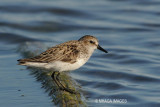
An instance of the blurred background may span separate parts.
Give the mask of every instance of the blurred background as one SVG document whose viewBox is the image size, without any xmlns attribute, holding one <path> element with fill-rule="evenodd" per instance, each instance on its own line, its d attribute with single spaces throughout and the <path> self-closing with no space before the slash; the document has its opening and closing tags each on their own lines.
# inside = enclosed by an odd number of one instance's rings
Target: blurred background
<svg viewBox="0 0 160 107">
<path fill-rule="evenodd" d="M 17 66 L 17 59 L 24 58 L 18 50 L 22 43 L 31 43 L 35 42 L 41 44 L 39 49 L 44 50 L 48 47 L 70 40 L 77 40 L 82 36 L 87 34 L 96 36 L 99 40 L 101 46 L 110 52 L 106 54 L 97 50 L 90 59 L 84 66 L 70 74 L 73 79 L 81 86 L 82 93 L 88 106 L 105 106 L 112 107 L 119 106 L 126 107 L 130 106 L 153 107 L 160 107 L 160 38 L 160 0 L 0 0 L 0 100 L 0 105 L 3 107 L 10 107 L 16 104 L 16 107 L 50 107 L 55 106 L 51 99 L 42 87 L 41 83 L 37 81 L 35 77 L 23 66 Z M 98 103 L 94 101 L 97 99 L 126 99 L 127 103 L 124 104 L 120 103 Z M 32 49 L 32 44 L 28 46 Z"/>
</svg>

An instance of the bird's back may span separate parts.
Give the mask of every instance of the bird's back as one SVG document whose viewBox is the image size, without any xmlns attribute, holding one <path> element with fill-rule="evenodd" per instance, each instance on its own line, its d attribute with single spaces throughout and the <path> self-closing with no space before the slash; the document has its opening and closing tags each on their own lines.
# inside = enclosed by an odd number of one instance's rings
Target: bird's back
<svg viewBox="0 0 160 107">
<path fill-rule="evenodd" d="M 69 41 L 55 46 L 47 50 L 39 55 L 32 58 L 21 59 L 17 60 L 19 61 L 19 65 L 27 65 L 27 62 L 38 63 L 50 63 L 55 61 L 59 61 L 71 63 L 75 63 L 77 59 L 80 55 L 81 51 L 85 51 L 80 49 L 82 47 L 81 43 L 78 42 L 80 41 L 74 40 L 73 41 Z"/>
</svg>

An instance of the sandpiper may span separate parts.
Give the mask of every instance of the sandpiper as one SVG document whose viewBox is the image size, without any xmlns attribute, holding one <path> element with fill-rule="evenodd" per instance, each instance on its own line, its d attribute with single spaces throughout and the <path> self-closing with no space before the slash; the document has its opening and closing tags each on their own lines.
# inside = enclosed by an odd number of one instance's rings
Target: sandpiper
<svg viewBox="0 0 160 107">
<path fill-rule="evenodd" d="M 67 71 L 71 71 L 75 70 L 79 68 L 86 63 L 96 48 L 106 53 L 108 53 L 107 51 L 100 46 L 96 37 L 90 35 L 86 35 L 77 40 L 72 40 L 55 46 L 47 50 L 39 55 L 32 58 L 21 59 L 17 60 L 19 61 L 19 65 L 23 65 L 27 66 L 43 68 L 47 69 L 51 69 L 58 72 L 57 76 L 55 78 L 55 72 L 53 72 L 52 77 L 59 88 L 67 91 L 71 92 L 62 85 L 59 81 L 58 77 L 60 74 L 60 72 Z"/>
</svg>

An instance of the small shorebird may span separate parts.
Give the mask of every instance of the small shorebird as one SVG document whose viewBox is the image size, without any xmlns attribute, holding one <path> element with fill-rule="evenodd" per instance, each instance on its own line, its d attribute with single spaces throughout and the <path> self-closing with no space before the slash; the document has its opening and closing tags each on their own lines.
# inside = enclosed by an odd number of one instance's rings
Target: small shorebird
<svg viewBox="0 0 160 107">
<path fill-rule="evenodd" d="M 19 65 L 23 65 L 27 66 L 43 68 L 48 69 L 50 69 L 58 72 L 57 76 L 55 78 L 55 72 L 53 72 L 52 77 L 57 85 L 60 89 L 65 90 L 72 93 L 73 92 L 63 86 L 59 80 L 60 71 L 61 72 L 66 71 L 70 71 L 75 70 L 79 68 L 86 63 L 96 48 L 106 53 L 109 53 L 100 46 L 96 37 L 89 35 L 85 35 L 78 40 L 74 40 L 63 43 L 55 46 L 47 50 L 39 55 L 32 58 L 20 59 L 16 61 L 19 61 Z"/>
</svg>

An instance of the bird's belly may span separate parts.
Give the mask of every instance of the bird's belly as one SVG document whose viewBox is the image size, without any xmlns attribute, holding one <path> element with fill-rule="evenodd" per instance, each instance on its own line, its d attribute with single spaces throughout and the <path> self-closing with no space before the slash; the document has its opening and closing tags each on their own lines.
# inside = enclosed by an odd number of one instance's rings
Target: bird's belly
<svg viewBox="0 0 160 107">
<path fill-rule="evenodd" d="M 63 71 L 71 71 L 79 68 L 86 63 L 86 60 L 82 59 L 79 59 L 79 60 L 72 64 L 68 62 L 57 61 L 50 63 L 46 64 L 45 68 L 48 69 L 52 69 L 56 71 L 62 72 Z"/>
</svg>

